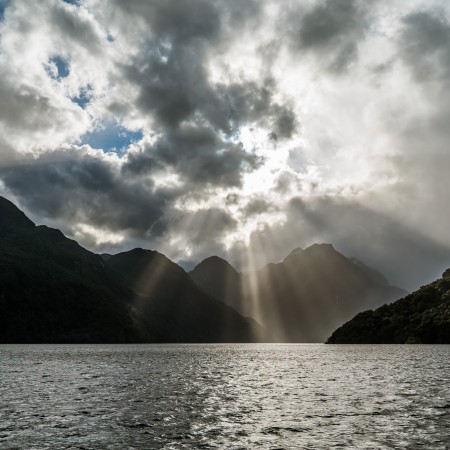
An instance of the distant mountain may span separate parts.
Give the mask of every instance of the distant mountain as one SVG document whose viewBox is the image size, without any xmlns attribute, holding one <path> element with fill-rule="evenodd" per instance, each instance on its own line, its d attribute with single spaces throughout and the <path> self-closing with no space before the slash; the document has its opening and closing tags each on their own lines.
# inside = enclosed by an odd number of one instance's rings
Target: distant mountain
<svg viewBox="0 0 450 450">
<path fill-rule="evenodd" d="M 351 262 L 357 266 L 362 270 L 374 281 L 378 284 L 383 285 L 388 287 L 389 283 L 387 280 L 381 273 L 374 269 L 366 265 L 361 261 L 355 258 L 348 258 L 350 262 Z"/>
<path fill-rule="evenodd" d="M 241 274 L 231 265 L 226 261 L 216 256 L 212 256 L 204 260 L 192 270 L 189 274 L 193 281 L 206 292 L 215 298 L 232 307 L 238 312 L 245 313 L 246 309 L 242 303 L 243 300 L 241 290 Z"/>
<path fill-rule="evenodd" d="M 208 293 L 233 307 L 244 316 L 252 317 L 264 326 L 267 332 L 265 339 L 285 342 L 324 342 L 332 331 L 359 312 L 370 307 L 375 307 L 402 297 L 407 292 L 389 285 L 382 275 L 358 261 L 347 258 L 338 252 L 330 244 L 316 244 L 304 250 L 295 248 L 281 263 L 268 265 L 258 271 L 240 274 L 225 261 L 218 258 L 209 258 L 198 265 L 190 274 L 191 278 Z"/>
<path fill-rule="evenodd" d="M 262 332 L 260 326 L 252 320 L 245 319 L 232 308 L 215 299 L 197 287 L 183 269 L 158 252 L 140 249 L 136 249 L 109 257 L 106 264 L 121 282 L 136 293 L 133 303 L 145 339 L 154 342 L 248 342 L 256 339 Z"/>
<path fill-rule="evenodd" d="M 60 231 L 43 226 L 37 226 L 9 201 L 0 196 L 0 342 L 229 342 L 246 342 L 253 339 L 259 328 L 254 322 L 244 318 L 231 308 L 212 298 L 197 287 L 183 270 L 162 255 L 138 249 L 107 258 L 103 258 L 88 251 L 63 235 Z"/>
<path fill-rule="evenodd" d="M 430 284 L 422 287 L 415 292 L 389 305 L 385 305 L 375 310 L 371 310 L 360 313 L 335 331 L 326 343 L 337 344 L 394 344 L 417 343 L 430 344 L 441 343 L 450 344 L 450 269 L 448 269 L 441 278 Z"/>
</svg>

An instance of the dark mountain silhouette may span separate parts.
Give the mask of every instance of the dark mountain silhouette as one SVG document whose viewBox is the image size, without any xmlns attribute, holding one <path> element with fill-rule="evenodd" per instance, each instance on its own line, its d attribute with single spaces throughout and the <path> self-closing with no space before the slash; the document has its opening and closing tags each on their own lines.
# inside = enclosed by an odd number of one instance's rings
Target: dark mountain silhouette
<svg viewBox="0 0 450 450">
<path fill-rule="evenodd" d="M 243 300 L 241 290 L 241 274 L 231 265 L 226 261 L 216 256 L 213 256 L 206 259 L 194 268 L 189 274 L 193 281 L 205 291 L 215 298 L 229 305 L 238 311 L 244 312 L 246 310 L 242 304 Z"/>
<path fill-rule="evenodd" d="M 254 322 L 245 319 L 229 307 L 212 298 L 198 288 L 183 270 L 159 253 L 137 250 L 110 257 L 106 264 L 103 258 L 86 250 L 57 230 L 42 226 L 37 226 L 9 201 L 0 196 L 0 342 L 180 342 L 204 342 L 249 341 L 258 327 Z"/>
<path fill-rule="evenodd" d="M 345 344 L 390 344 L 419 343 L 428 344 L 441 343 L 450 344 L 450 269 L 448 269 L 441 278 L 432 283 L 422 287 L 415 292 L 391 304 L 383 306 L 375 310 L 371 310 L 360 313 L 335 331 L 326 343 Z"/>
<path fill-rule="evenodd" d="M 264 339 L 271 340 L 293 342 L 324 342 L 331 332 L 357 313 L 369 307 L 375 307 L 403 296 L 406 292 L 390 285 L 379 273 L 356 260 L 349 259 L 338 252 L 329 244 L 316 244 L 304 250 L 296 249 L 279 264 L 270 264 L 255 272 L 239 273 L 226 262 L 217 258 L 209 258 L 198 265 L 190 274 L 191 278 L 208 293 L 233 307 L 244 316 L 252 317 L 264 326 L 268 332 Z"/>
<path fill-rule="evenodd" d="M 9 201 L 0 197 L 0 342 L 126 342 L 137 338 L 130 316 L 130 307 L 121 299 L 131 295 L 130 291 L 116 284 L 114 279 L 105 269 L 104 264 L 100 257 L 84 249 L 74 241 L 66 238 L 60 231 L 43 226 L 37 226 Z"/>
<path fill-rule="evenodd" d="M 200 289 L 190 278 L 183 269 L 158 252 L 140 249 L 136 249 L 112 256 L 105 262 L 118 279 L 136 293 L 133 303 L 140 324 L 141 330 L 147 340 L 154 342 L 248 342 L 257 338 L 261 333 L 260 327 L 253 320 L 245 319 L 229 306 L 215 299 Z"/>
<path fill-rule="evenodd" d="M 107 253 L 103 253 L 99 255 L 103 260 L 103 261 L 107 261 L 112 255 Z"/>
</svg>

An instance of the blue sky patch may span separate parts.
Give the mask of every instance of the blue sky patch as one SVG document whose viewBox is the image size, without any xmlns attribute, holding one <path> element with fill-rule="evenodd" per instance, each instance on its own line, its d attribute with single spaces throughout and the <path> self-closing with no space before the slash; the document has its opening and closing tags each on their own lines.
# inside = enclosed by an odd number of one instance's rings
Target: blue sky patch
<svg viewBox="0 0 450 450">
<path fill-rule="evenodd" d="M 77 6 L 79 6 L 80 1 L 78 0 L 62 0 L 63 2 Z"/>
<path fill-rule="evenodd" d="M 56 79 L 64 78 L 68 76 L 70 72 L 69 68 L 69 64 L 68 61 L 61 56 L 60 55 L 56 55 L 49 60 L 50 63 L 54 63 L 57 69 L 57 74 Z M 47 69 L 48 74 L 53 78 L 55 78 L 55 74 L 50 71 L 50 69 Z"/>
<path fill-rule="evenodd" d="M 88 105 L 91 100 L 91 94 L 92 88 L 89 84 L 86 88 L 81 90 L 79 95 L 75 97 L 71 97 L 72 102 L 73 102 L 77 104 L 83 109 Z"/>
<path fill-rule="evenodd" d="M 5 10 L 9 5 L 11 0 L 0 0 L 0 21 L 3 21 L 4 17 Z"/>
<path fill-rule="evenodd" d="M 75 97 L 71 97 L 72 102 L 76 103 L 77 104 L 83 109 L 88 105 L 91 99 L 87 93 L 86 92 L 82 92 L 79 96 Z"/>
<path fill-rule="evenodd" d="M 81 139 L 81 145 L 87 144 L 91 146 L 92 148 L 101 149 L 105 152 L 111 152 L 122 153 L 129 145 L 142 139 L 143 135 L 142 131 L 131 131 L 124 127 L 114 122 L 105 122 L 102 127 L 86 134 Z"/>
</svg>

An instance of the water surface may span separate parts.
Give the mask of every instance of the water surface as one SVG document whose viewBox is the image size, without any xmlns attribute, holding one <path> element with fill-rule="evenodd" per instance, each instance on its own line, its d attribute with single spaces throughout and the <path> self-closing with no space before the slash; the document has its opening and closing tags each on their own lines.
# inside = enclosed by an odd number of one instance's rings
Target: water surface
<svg viewBox="0 0 450 450">
<path fill-rule="evenodd" d="M 376 449 L 392 448 L 413 449 L 446 449 L 450 442 L 450 346 L 368 346 L 243 344 L 234 345 L 0 345 L 0 449 L 34 449 L 58 448 L 101 449 L 262 448 L 328 449 L 347 448 Z"/>
</svg>

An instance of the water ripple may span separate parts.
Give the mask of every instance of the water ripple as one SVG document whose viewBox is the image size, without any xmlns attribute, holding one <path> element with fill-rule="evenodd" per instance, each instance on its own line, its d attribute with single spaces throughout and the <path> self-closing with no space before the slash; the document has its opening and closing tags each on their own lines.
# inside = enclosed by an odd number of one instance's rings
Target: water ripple
<svg viewBox="0 0 450 450">
<path fill-rule="evenodd" d="M 314 345 L 72 345 L 4 346 L 0 347 L 0 448 L 52 449 L 56 448 L 113 449 L 190 449 L 194 448 L 217 449 L 336 449 L 341 448 L 376 449 L 396 448 L 415 449 L 448 449 L 450 430 L 450 346 L 336 346 Z"/>
</svg>

